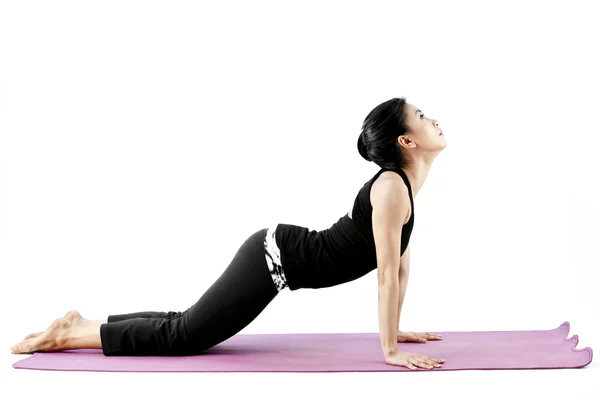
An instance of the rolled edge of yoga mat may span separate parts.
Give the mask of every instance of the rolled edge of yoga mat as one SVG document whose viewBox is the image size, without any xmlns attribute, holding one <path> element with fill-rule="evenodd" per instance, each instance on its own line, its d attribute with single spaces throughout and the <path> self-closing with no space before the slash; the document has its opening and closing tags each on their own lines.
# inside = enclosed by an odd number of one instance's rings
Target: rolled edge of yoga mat
<svg viewBox="0 0 600 400">
<path fill-rule="evenodd" d="M 571 329 L 569 321 L 564 321 L 559 327 L 566 326 L 566 331 L 563 337 L 563 341 L 573 342 L 573 346 L 571 347 L 571 351 L 576 352 L 582 352 L 587 351 L 589 355 L 589 358 L 587 363 L 580 366 L 582 367 L 586 366 L 590 364 L 593 358 L 593 351 L 591 347 L 587 346 L 581 349 L 575 349 L 579 342 L 579 338 L 578 334 L 574 334 L 572 337 L 568 338 L 567 337 Z"/>
</svg>

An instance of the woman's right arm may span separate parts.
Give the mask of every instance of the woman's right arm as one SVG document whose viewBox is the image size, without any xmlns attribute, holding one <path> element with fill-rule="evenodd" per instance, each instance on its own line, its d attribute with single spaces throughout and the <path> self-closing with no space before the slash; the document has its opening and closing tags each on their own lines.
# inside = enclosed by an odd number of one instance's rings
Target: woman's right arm
<svg viewBox="0 0 600 400">
<path fill-rule="evenodd" d="M 407 188 L 399 180 L 388 179 L 373 183 L 373 194 L 372 204 L 373 208 L 372 219 L 377 261 L 378 291 L 378 313 L 380 337 L 384 357 L 387 357 L 397 351 L 397 320 L 399 301 L 399 279 L 401 236 L 403 224 L 409 211 L 409 197 Z"/>
</svg>

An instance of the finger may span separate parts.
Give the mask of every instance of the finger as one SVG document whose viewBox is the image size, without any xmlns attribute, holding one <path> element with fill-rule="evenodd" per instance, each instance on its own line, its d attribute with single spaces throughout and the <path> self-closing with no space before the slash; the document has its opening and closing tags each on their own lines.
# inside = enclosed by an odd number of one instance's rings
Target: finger
<svg viewBox="0 0 600 400">
<path fill-rule="evenodd" d="M 427 362 L 429 364 L 433 365 L 434 367 L 442 364 L 446 361 L 443 359 L 436 359 L 430 358 L 426 356 L 418 356 L 416 357 L 421 357 L 423 361 Z"/>
<path fill-rule="evenodd" d="M 441 363 L 439 363 L 435 360 L 434 359 L 430 359 L 429 358 L 428 363 L 431 365 L 436 368 L 437 368 L 441 367 Z"/>
<path fill-rule="evenodd" d="M 424 333 L 419 333 L 419 336 L 424 338 L 433 340 L 440 339 L 441 339 L 441 336 L 439 335 L 426 332 Z"/>
<path fill-rule="evenodd" d="M 425 362 L 426 361 L 414 358 L 411 361 L 413 364 L 421 367 L 427 369 L 432 369 L 433 367 Z"/>
<path fill-rule="evenodd" d="M 443 359 L 431 359 L 433 362 L 438 364 L 442 364 L 446 361 Z"/>
<path fill-rule="evenodd" d="M 438 340 L 442 338 L 441 336 L 437 334 L 427 333 L 426 334 L 426 338 L 429 339 L 434 340 Z"/>
<path fill-rule="evenodd" d="M 412 340 L 410 341 L 421 343 L 426 343 L 427 341 L 427 339 L 419 334 L 420 333 L 416 333 L 411 336 Z"/>
<path fill-rule="evenodd" d="M 414 370 L 417 370 L 419 366 L 418 362 L 416 361 L 409 361 L 410 364 Z"/>
<path fill-rule="evenodd" d="M 416 370 L 418 368 L 416 367 L 409 361 L 408 360 L 405 364 L 401 364 L 399 365 L 403 365 L 407 367 L 412 370 Z"/>
<path fill-rule="evenodd" d="M 428 366 L 436 366 L 437 363 L 431 359 L 427 357 L 423 357 L 425 358 L 421 358 L 419 361 Z"/>
<path fill-rule="evenodd" d="M 440 335 L 434 333 L 426 332 L 416 332 L 414 334 L 420 337 L 428 338 L 432 338 L 441 337 Z"/>
</svg>

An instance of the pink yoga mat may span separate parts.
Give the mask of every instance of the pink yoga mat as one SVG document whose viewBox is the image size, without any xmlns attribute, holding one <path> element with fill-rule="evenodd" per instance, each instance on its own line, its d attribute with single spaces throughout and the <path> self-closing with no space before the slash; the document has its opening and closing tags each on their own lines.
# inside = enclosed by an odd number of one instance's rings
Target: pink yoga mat
<svg viewBox="0 0 600 400">
<path fill-rule="evenodd" d="M 592 348 L 575 349 L 579 340 L 577 335 L 567 339 L 570 327 L 569 321 L 552 330 L 437 332 L 443 336 L 442 340 L 423 343 L 397 343 L 400 350 L 446 360 L 442 367 L 429 370 L 419 368 L 413 371 L 405 367 L 386 364 L 383 358 L 379 333 L 287 334 L 239 334 L 196 356 L 162 357 L 151 356 L 141 357 L 104 356 L 100 350 L 85 349 L 51 353 L 37 353 L 12 365 L 16 368 L 27 369 L 73 371 L 182 372 L 337 372 L 376 371 L 380 372 L 465 370 L 506 369 L 574 368 L 586 366 L 592 361 Z"/>
</svg>

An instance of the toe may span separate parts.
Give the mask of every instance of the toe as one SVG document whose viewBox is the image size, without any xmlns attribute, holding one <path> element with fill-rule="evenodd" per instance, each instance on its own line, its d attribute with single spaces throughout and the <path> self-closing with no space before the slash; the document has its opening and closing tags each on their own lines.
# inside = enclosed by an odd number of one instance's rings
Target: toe
<svg viewBox="0 0 600 400">
<path fill-rule="evenodd" d="M 32 333 L 26 336 L 23 340 L 25 340 L 36 337 L 43 333 L 44 332 L 38 332 L 36 333 Z"/>
<path fill-rule="evenodd" d="M 48 332 L 44 332 L 38 336 L 28 339 L 24 341 L 19 344 L 21 354 L 22 353 L 31 353 L 36 352 L 42 350 L 50 349 L 52 346 L 52 339 Z"/>
<path fill-rule="evenodd" d="M 14 354 L 28 353 L 28 347 L 22 342 L 15 345 L 11 348 L 11 352 Z"/>
</svg>

